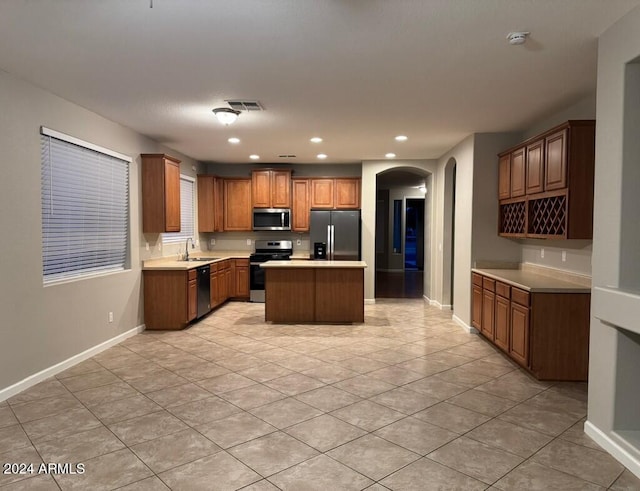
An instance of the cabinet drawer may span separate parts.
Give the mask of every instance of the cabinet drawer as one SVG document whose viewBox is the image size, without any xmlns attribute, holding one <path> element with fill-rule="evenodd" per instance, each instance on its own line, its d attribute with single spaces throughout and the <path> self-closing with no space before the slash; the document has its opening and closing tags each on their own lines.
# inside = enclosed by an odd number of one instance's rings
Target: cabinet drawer
<svg viewBox="0 0 640 491">
<path fill-rule="evenodd" d="M 512 288 L 511 297 L 512 301 L 523 306 L 528 307 L 529 305 L 529 293 L 525 291 L 516 288 Z"/>
<path fill-rule="evenodd" d="M 476 285 L 482 287 L 482 278 L 483 278 L 480 274 L 474 273 L 472 273 L 472 281 L 473 285 Z"/>
<path fill-rule="evenodd" d="M 188 279 L 189 281 L 198 279 L 197 278 L 197 270 L 195 269 L 190 269 L 188 272 Z"/>
<path fill-rule="evenodd" d="M 492 279 L 484 277 L 483 278 L 483 284 L 482 282 L 483 289 L 493 292 L 495 292 L 495 287 L 496 281 Z"/>
<path fill-rule="evenodd" d="M 505 298 L 509 299 L 510 297 L 510 291 L 511 287 L 508 285 L 504 283 L 498 282 L 496 282 L 496 294 Z"/>
</svg>

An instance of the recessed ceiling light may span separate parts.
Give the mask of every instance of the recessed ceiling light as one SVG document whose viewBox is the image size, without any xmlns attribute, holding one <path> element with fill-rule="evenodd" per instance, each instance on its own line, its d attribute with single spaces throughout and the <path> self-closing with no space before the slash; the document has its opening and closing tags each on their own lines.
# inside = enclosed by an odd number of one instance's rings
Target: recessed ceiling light
<svg viewBox="0 0 640 491">
<path fill-rule="evenodd" d="M 258 160 L 260 158 L 259 155 L 255 154 L 253 154 L 248 157 L 252 160 Z"/>
<path fill-rule="evenodd" d="M 395 140 L 401 142 L 407 141 L 408 137 L 404 135 L 399 135 L 395 137 Z"/>
<path fill-rule="evenodd" d="M 310 140 L 311 142 L 316 143 L 320 143 L 324 140 L 320 137 L 312 137 Z"/>
<path fill-rule="evenodd" d="M 228 142 L 232 144 L 236 144 L 240 143 L 240 139 L 235 137 L 232 137 L 228 139 Z"/>
<path fill-rule="evenodd" d="M 396 155 L 397 154 L 389 152 L 391 153 L 386 153 L 385 156 L 386 158 L 390 158 L 391 159 L 396 157 Z"/>
<path fill-rule="evenodd" d="M 318 154 L 317 157 L 318 159 L 322 159 L 323 160 L 327 158 L 327 155 L 322 153 Z"/>
</svg>

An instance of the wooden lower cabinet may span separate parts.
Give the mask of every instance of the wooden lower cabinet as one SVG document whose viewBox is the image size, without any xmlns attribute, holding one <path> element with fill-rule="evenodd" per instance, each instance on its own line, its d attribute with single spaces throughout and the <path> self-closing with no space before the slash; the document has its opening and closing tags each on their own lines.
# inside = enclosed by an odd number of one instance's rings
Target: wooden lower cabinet
<svg viewBox="0 0 640 491">
<path fill-rule="evenodd" d="M 525 368 L 529 368 L 529 308 L 519 305 L 515 303 L 511 303 L 510 308 L 510 336 L 508 352 L 510 356 Z"/>
<path fill-rule="evenodd" d="M 588 369 L 590 293 L 578 293 L 571 291 L 531 292 L 473 273 L 472 300 L 472 325 L 486 338 L 539 380 L 587 381 Z"/>
<path fill-rule="evenodd" d="M 249 277 L 249 259 L 235 259 L 234 262 L 234 292 L 233 297 L 245 299 L 249 297 L 250 292 Z"/>
<path fill-rule="evenodd" d="M 510 327 L 510 299 L 497 295 L 496 294 L 495 305 L 494 344 L 504 351 L 509 351 Z"/>
<path fill-rule="evenodd" d="M 146 329 L 151 330 L 169 330 L 182 329 L 197 316 L 197 271 L 193 269 L 186 271 L 164 270 L 153 270 L 143 271 L 144 311 Z"/>
</svg>

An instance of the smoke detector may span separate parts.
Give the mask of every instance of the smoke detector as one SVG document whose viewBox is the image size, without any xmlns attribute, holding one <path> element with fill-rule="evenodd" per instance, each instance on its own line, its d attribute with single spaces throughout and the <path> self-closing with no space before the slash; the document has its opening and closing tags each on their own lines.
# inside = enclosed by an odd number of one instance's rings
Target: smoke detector
<svg viewBox="0 0 640 491">
<path fill-rule="evenodd" d="M 519 31 L 517 32 L 509 32 L 506 37 L 511 45 L 521 45 L 525 43 L 528 35 L 531 33 L 529 32 Z"/>
</svg>

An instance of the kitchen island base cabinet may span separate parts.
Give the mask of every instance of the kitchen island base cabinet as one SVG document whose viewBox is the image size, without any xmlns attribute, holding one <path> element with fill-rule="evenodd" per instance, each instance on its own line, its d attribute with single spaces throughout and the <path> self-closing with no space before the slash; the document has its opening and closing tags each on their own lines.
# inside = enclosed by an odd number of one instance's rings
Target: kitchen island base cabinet
<svg viewBox="0 0 640 491">
<path fill-rule="evenodd" d="M 144 295 L 144 306 L 145 328 L 151 330 L 175 330 L 184 328 L 187 324 L 197 316 L 197 271 L 194 269 L 186 271 L 160 270 L 143 271 Z"/>
<path fill-rule="evenodd" d="M 286 323 L 364 323 L 364 266 L 352 267 L 340 267 L 339 265 L 327 267 L 313 266 L 314 261 L 294 261 L 309 264 L 309 267 L 269 267 L 269 262 L 264 263 L 265 273 L 265 318 L 267 322 Z M 271 261 L 275 263 L 287 263 L 287 261 Z"/>
</svg>

